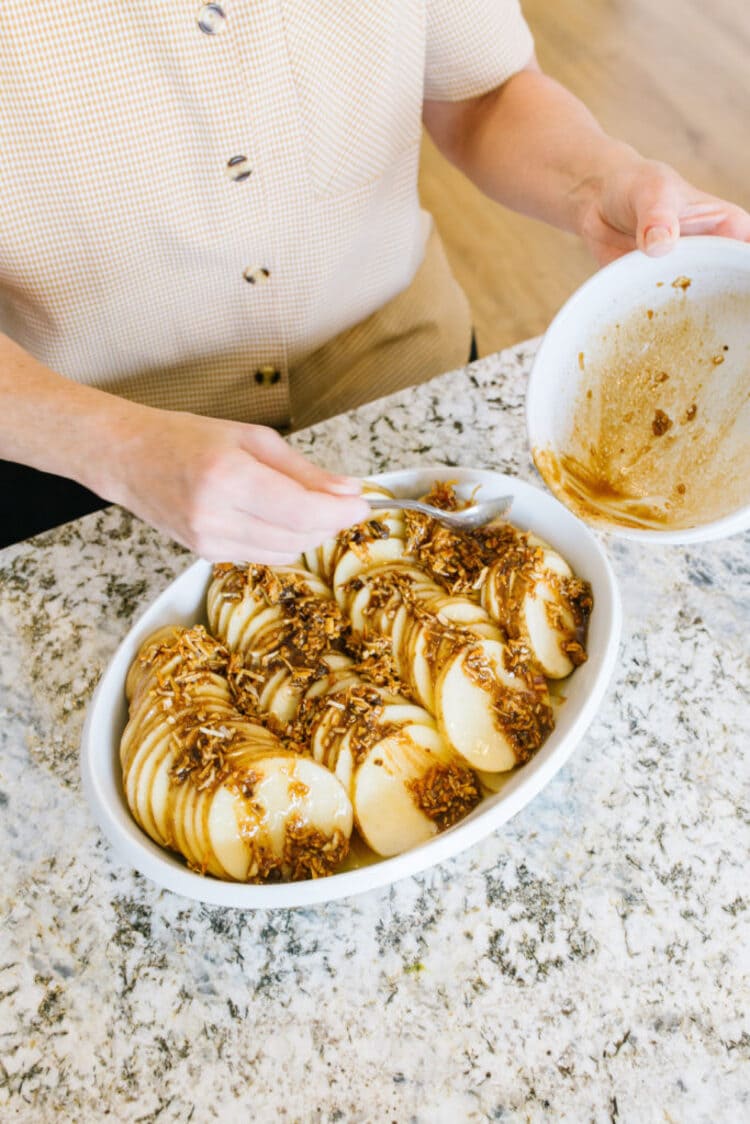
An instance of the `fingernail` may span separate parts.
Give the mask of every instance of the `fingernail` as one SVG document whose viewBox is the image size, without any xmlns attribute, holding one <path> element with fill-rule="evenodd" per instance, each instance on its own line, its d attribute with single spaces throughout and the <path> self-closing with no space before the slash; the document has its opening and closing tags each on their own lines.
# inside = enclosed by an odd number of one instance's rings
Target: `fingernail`
<svg viewBox="0 0 750 1124">
<path fill-rule="evenodd" d="M 660 249 L 666 251 L 671 245 L 673 240 L 670 229 L 666 226 L 653 226 L 646 230 L 644 238 L 644 247 L 649 251 Z"/>
<path fill-rule="evenodd" d="M 330 479 L 327 487 L 330 492 L 342 495 L 360 495 L 362 488 L 362 482 L 360 479 L 347 477 L 334 477 Z"/>
</svg>

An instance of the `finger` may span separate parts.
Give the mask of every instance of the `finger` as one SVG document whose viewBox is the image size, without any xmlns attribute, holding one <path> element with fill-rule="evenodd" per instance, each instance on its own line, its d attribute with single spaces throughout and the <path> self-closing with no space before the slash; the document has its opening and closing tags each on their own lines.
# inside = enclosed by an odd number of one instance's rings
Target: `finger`
<svg viewBox="0 0 750 1124">
<path fill-rule="evenodd" d="M 303 533 L 318 532 L 321 540 L 347 527 L 366 520 L 369 516 L 369 506 L 361 498 L 350 496 L 335 496 L 322 492 L 309 490 L 292 478 L 260 462 L 251 462 L 252 471 L 247 473 L 247 486 L 236 491 L 234 501 L 238 509 L 274 526 Z"/>
<path fill-rule="evenodd" d="M 213 514 L 204 520 L 200 532 L 200 542 L 233 542 L 244 550 L 256 549 L 298 557 L 306 550 L 316 548 L 328 537 L 325 533 L 315 529 L 303 532 L 294 528 L 284 528 L 238 510 Z"/>
<path fill-rule="evenodd" d="M 295 480 L 309 490 L 316 490 L 338 495 L 359 495 L 362 487 L 361 481 L 356 478 L 331 473 L 313 463 L 292 447 L 274 431 L 266 428 L 254 427 L 258 432 L 252 436 L 251 451 L 262 462 Z"/>
<path fill-rule="evenodd" d="M 702 202 L 692 204 L 682 209 L 680 216 L 681 234 L 688 235 L 714 234 L 743 241 L 750 241 L 750 213 L 737 206 L 712 197 Z"/>
<path fill-rule="evenodd" d="M 253 563 L 274 566 L 288 566 L 301 563 L 300 556 L 295 554 L 287 554 L 265 551 L 259 548 L 243 548 L 235 542 L 218 543 L 216 548 L 199 556 L 212 563 L 230 562 L 238 564 Z"/>
</svg>

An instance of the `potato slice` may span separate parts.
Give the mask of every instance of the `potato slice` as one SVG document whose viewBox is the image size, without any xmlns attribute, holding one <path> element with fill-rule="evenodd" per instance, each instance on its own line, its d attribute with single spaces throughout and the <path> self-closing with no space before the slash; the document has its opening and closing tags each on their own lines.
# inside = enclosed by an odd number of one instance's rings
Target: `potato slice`
<svg viewBox="0 0 750 1124">
<path fill-rule="evenodd" d="M 170 803 L 170 792 L 174 783 L 171 776 L 171 772 L 175 757 L 174 752 L 168 746 L 165 752 L 153 755 L 154 759 L 154 767 L 149 779 L 148 798 L 150 812 L 156 831 L 152 837 L 165 846 L 172 835 L 169 825 Z"/>
<path fill-rule="evenodd" d="M 229 876 L 228 872 L 219 861 L 211 845 L 208 830 L 208 823 L 214 792 L 210 790 L 196 791 L 190 803 L 192 814 L 190 830 L 193 840 L 193 848 L 200 857 L 199 869 L 216 877 L 226 880 Z"/>
<path fill-rule="evenodd" d="M 275 689 L 269 694 L 265 694 L 263 711 L 272 715 L 282 722 L 287 723 L 293 719 L 297 712 L 304 693 L 304 687 L 293 685 L 291 674 L 284 668 L 283 678 L 277 681 Z"/>
<path fill-rule="evenodd" d="M 256 612 L 245 615 L 244 610 L 244 602 L 239 602 L 224 640 L 230 650 L 245 652 L 257 646 L 257 638 L 270 628 L 277 631 L 284 623 L 284 613 L 278 605 L 265 605 Z"/>
<path fill-rule="evenodd" d="M 439 729 L 451 746 L 474 768 L 489 772 L 499 772 L 513 768 L 517 762 L 516 754 L 512 743 L 499 724 L 493 710 L 493 687 L 488 688 L 477 682 L 466 665 L 466 658 L 470 651 L 479 648 L 495 674 L 495 680 L 509 690 L 506 680 L 503 645 L 495 641 L 489 640 L 460 649 L 442 669 L 435 690 L 436 715 Z"/>
<path fill-rule="evenodd" d="M 362 487 L 361 494 L 366 497 L 369 496 L 387 498 L 395 498 L 394 493 L 389 489 L 380 483 L 366 477 L 362 482 Z"/>
<path fill-rule="evenodd" d="M 317 575 L 327 583 L 331 581 L 337 558 L 340 552 L 340 545 L 335 537 L 327 540 L 315 549 L 305 552 L 304 557 L 305 564 L 309 570 Z"/>
<path fill-rule="evenodd" d="M 339 780 L 328 770 L 309 759 L 282 752 L 252 759 L 254 779 L 251 797 L 244 798 L 221 787 L 215 793 L 208 820 L 208 831 L 214 853 L 233 879 L 242 881 L 263 878 L 270 866 L 288 877 L 297 863 L 305 866 L 305 856 L 299 851 L 302 844 L 290 835 L 290 830 L 298 827 L 315 835 L 323 842 L 349 838 L 354 823 L 350 800 Z M 319 859 L 325 861 L 323 847 L 319 847 Z"/>
<path fill-rule="evenodd" d="M 510 775 L 508 771 L 502 772 L 484 772 L 477 769 L 476 774 L 483 792 L 497 794 L 505 787 L 510 779 Z"/>
<path fill-rule="evenodd" d="M 142 644 L 139 651 L 139 655 L 130 666 L 126 680 L 126 697 L 129 702 L 133 701 L 134 697 L 140 686 L 143 679 L 148 677 L 152 672 L 152 666 L 138 658 L 150 648 L 159 644 L 168 643 L 172 640 L 176 639 L 180 631 L 178 626 L 165 626 L 152 633 Z"/>
<path fill-rule="evenodd" d="M 272 571 L 281 579 L 290 578 L 295 580 L 309 596 L 313 596 L 321 598 L 330 598 L 331 591 L 327 583 L 318 575 L 301 565 L 291 565 L 287 566 L 273 566 Z"/>
<path fill-rule="evenodd" d="M 206 825 L 206 830 L 211 849 L 217 861 L 230 879 L 237 881 L 246 881 L 253 847 L 258 846 L 262 837 L 259 823 L 254 823 L 249 830 L 248 819 L 240 820 L 239 798 L 222 785 L 213 795 L 210 804 Z M 243 800 L 242 811 L 246 807 Z"/>
<path fill-rule="evenodd" d="M 544 675 L 551 679 L 563 678 L 570 674 L 575 667 L 561 645 L 575 633 L 575 623 L 569 605 L 553 581 L 545 579 L 545 571 L 538 571 L 524 579 L 520 588 L 516 587 L 508 604 L 500 594 L 493 569 L 490 569 L 483 593 L 483 600 L 490 614 L 501 623 L 509 635 L 520 638 L 527 643 L 533 656 Z M 557 556 L 556 566 L 561 564 L 570 572 L 563 560 Z"/>
<path fill-rule="evenodd" d="M 388 724 L 408 725 L 419 724 L 431 727 L 436 729 L 436 722 L 432 715 L 422 707 L 407 702 L 386 704 L 383 710 L 380 721 L 383 725 Z"/>
<path fill-rule="evenodd" d="M 527 533 L 524 537 L 538 552 L 523 569 L 518 572 L 508 589 L 506 587 L 507 576 L 502 563 L 490 568 L 481 591 L 481 600 L 491 617 L 498 621 L 509 634 L 526 641 L 542 673 L 550 679 L 566 678 L 573 670 L 575 666 L 563 648 L 564 642 L 575 635 L 575 623 L 569 603 L 559 587 L 557 579 L 571 578 L 573 574 L 569 564 L 552 547 L 537 536 Z"/>
<path fill-rule="evenodd" d="M 209 623 L 213 632 L 221 637 L 226 646 L 233 650 L 240 646 L 243 633 L 253 619 L 269 607 L 265 599 L 260 596 L 256 597 L 246 586 L 239 601 L 217 597 L 217 606 L 212 610 L 209 600 Z M 210 589 L 221 588 L 220 583 L 212 583 Z"/>
<path fill-rule="evenodd" d="M 433 670 L 427 654 L 429 649 L 428 632 L 423 620 L 411 618 L 408 626 L 405 630 L 401 641 L 398 663 L 404 670 L 406 678 L 416 699 L 430 714 L 434 713 L 435 701 Z"/>
<path fill-rule="evenodd" d="M 379 539 L 357 547 L 357 552 L 350 548 L 341 557 L 337 563 L 332 582 L 334 593 L 339 604 L 344 605 L 346 601 L 346 585 L 353 578 L 379 564 L 401 558 L 404 552 L 404 545 L 402 541 L 394 538 Z"/>
<path fill-rule="evenodd" d="M 545 676 L 551 679 L 566 678 L 574 669 L 574 665 L 561 646 L 575 630 L 575 623 L 569 608 L 553 588 L 543 581 L 538 581 L 533 589 L 524 599 L 521 611 L 523 618 L 523 631 L 533 655 Z M 562 630 L 553 624 L 548 611 L 550 605 L 559 616 Z"/>
<path fill-rule="evenodd" d="M 478 623 L 490 623 L 487 612 L 477 603 L 465 597 L 444 595 L 425 602 L 425 606 L 437 619 L 441 624 L 462 626 Z"/>
<path fill-rule="evenodd" d="M 367 616 L 367 612 L 373 593 L 373 588 L 369 583 L 365 583 L 361 589 L 349 593 L 345 610 L 350 621 L 352 630 L 355 634 L 364 635 L 368 632 L 370 626 Z"/>
<path fill-rule="evenodd" d="M 382 757 L 370 754 L 357 773 L 354 796 L 358 812 L 357 823 L 360 833 L 369 847 L 377 854 L 386 857 L 402 853 L 432 838 L 437 832 L 437 825 L 416 806 L 402 779 L 392 774 L 384 765 Z"/>
<path fill-rule="evenodd" d="M 490 620 L 464 625 L 466 632 L 471 636 L 483 639 L 489 639 L 501 642 L 504 640 L 502 631 Z"/>
<path fill-rule="evenodd" d="M 149 800 L 151 776 L 160 760 L 165 756 L 171 760 L 171 751 L 169 733 L 161 726 L 153 737 L 138 749 L 124 778 L 124 789 L 127 802 L 139 826 L 152 838 L 162 843 L 150 812 Z"/>
<path fill-rule="evenodd" d="M 438 833 L 438 826 L 418 805 L 408 784 L 418 781 L 441 760 L 434 748 L 443 746 L 437 731 L 429 727 L 411 726 L 378 742 L 357 769 L 354 776 L 353 801 L 358 829 L 370 848 L 381 856 L 396 855 L 425 842 Z"/>
<path fill-rule="evenodd" d="M 352 750 L 352 731 L 350 727 L 341 737 L 335 737 L 327 752 L 325 764 L 335 775 L 351 798 L 354 773 L 356 766 L 355 756 Z"/>
<path fill-rule="evenodd" d="M 240 601 L 224 597 L 224 579 L 214 577 L 210 583 L 207 591 L 206 604 L 209 627 L 212 634 L 225 636 L 229 625 L 230 618 L 234 616 L 237 610 L 241 605 L 243 614 L 255 611 L 255 603 L 244 605 L 246 589 Z"/>
<path fill-rule="evenodd" d="M 404 540 L 406 535 L 406 529 L 403 513 L 395 509 L 383 509 L 375 513 L 375 519 L 387 529 L 390 537 Z"/>
<path fill-rule="evenodd" d="M 327 665 L 330 670 L 328 675 L 322 676 L 314 681 L 305 693 L 305 698 L 316 698 L 325 694 L 332 694 L 360 684 L 361 680 L 354 669 L 354 661 L 346 655 L 337 653 L 328 653 L 321 662 Z"/>
<path fill-rule="evenodd" d="M 194 839 L 192 828 L 192 807 L 188 810 L 188 804 L 197 793 L 195 786 L 187 780 L 173 785 L 168 796 L 168 811 L 167 820 L 168 830 L 167 837 L 171 845 L 193 866 L 200 867 L 203 861 L 203 856 L 196 852 L 193 847 Z"/>
<path fill-rule="evenodd" d="M 322 710 L 312 729 L 310 741 L 310 749 L 314 760 L 330 769 L 335 770 L 336 761 L 344 731 L 338 732 L 336 728 L 341 725 L 342 713 L 338 707 L 330 706 Z"/>
<path fill-rule="evenodd" d="M 404 639 L 405 632 L 411 620 L 410 614 L 407 606 L 402 603 L 397 610 L 395 614 L 389 621 L 390 631 L 388 632 L 383 628 L 378 631 L 383 635 L 390 636 L 391 644 L 391 650 L 395 659 L 400 667 L 400 659 L 399 655 Z"/>
</svg>

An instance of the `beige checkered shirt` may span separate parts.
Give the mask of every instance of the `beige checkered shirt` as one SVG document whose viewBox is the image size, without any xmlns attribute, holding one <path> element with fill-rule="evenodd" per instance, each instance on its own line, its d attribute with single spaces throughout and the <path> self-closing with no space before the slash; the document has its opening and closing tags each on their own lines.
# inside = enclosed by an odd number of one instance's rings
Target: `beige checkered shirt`
<svg viewBox="0 0 750 1124">
<path fill-rule="evenodd" d="M 0 296 L 4 329 L 53 370 L 147 404 L 279 425 L 288 420 L 294 371 L 326 381 L 326 369 L 313 359 L 408 290 L 425 258 L 431 221 L 418 207 L 417 176 L 422 99 L 458 100 L 492 89 L 528 62 L 533 42 L 515 0 L 227 0 L 202 5 L 194 0 L 3 0 L 0 4 Z"/>
</svg>

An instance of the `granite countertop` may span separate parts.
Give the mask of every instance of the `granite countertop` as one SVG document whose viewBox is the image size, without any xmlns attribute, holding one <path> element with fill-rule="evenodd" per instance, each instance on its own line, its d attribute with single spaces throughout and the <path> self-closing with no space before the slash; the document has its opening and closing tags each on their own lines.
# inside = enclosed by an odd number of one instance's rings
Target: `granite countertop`
<svg viewBox="0 0 750 1124">
<path fill-rule="evenodd" d="M 241 912 L 199 905 L 162 890 L 118 862 L 87 810 L 79 781 L 78 748 L 84 714 L 97 678 L 133 619 L 190 561 L 188 554 L 114 507 L 0 553 L 0 740 L 0 828 L 4 865 L 0 937 L 0 1118 L 5 1121 L 385 1121 L 458 1124 L 463 1121 L 737 1121 L 750 1119 L 750 734 L 750 534 L 696 547 L 657 547 L 607 540 L 623 594 L 625 621 L 620 657 L 607 698 L 579 749 L 543 793 L 498 832 L 452 861 L 387 888 L 333 904 L 296 911 Z M 429 462 L 485 466 L 535 480 L 524 437 L 523 403 L 531 343 L 318 426 L 293 441 L 321 464 L 356 474 Z"/>
</svg>

